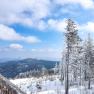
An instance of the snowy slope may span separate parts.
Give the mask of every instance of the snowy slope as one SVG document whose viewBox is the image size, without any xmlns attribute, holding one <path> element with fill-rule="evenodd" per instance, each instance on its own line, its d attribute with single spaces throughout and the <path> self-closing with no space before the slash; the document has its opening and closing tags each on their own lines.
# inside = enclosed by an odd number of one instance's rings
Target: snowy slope
<svg viewBox="0 0 94 94">
<path fill-rule="evenodd" d="M 59 77 L 51 77 L 47 78 L 45 77 L 43 78 L 37 78 L 39 79 L 35 78 L 29 78 L 19 79 L 11 80 L 11 82 L 18 86 L 22 90 L 28 94 L 64 94 L 64 84 L 62 85 L 59 79 L 57 78 Z M 69 94 L 86 94 L 87 91 L 87 94 L 93 94 L 94 93 L 93 90 L 94 88 L 90 90 L 85 90 L 87 89 L 83 87 L 79 87 L 75 86 L 77 87 L 71 87 L 69 90 Z M 40 85 L 41 89 L 39 89 L 35 86 L 38 84 Z"/>
</svg>

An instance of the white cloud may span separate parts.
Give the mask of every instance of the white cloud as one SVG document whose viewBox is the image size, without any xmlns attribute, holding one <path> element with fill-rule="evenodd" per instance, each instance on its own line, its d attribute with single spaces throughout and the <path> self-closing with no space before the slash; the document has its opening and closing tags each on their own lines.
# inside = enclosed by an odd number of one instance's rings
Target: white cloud
<svg viewBox="0 0 94 94">
<path fill-rule="evenodd" d="M 41 20 L 40 20 L 37 25 L 36 25 L 38 29 L 42 31 L 46 29 L 47 27 L 47 23 Z"/>
<path fill-rule="evenodd" d="M 61 20 L 57 20 L 51 19 L 48 21 L 48 26 L 57 31 L 64 32 L 65 30 L 66 24 L 66 20 L 65 19 Z"/>
<path fill-rule="evenodd" d="M 15 49 L 22 49 L 24 47 L 22 45 L 18 44 L 10 44 L 9 47 Z"/>
<path fill-rule="evenodd" d="M 83 8 L 88 9 L 94 8 L 94 4 L 93 0 L 55 0 L 54 2 L 61 5 L 70 4 L 80 4 Z"/>
<path fill-rule="evenodd" d="M 23 37 L 23 40 L 27 42 L 28 43 L 37 43 L 42 41 L 37 38 L 38 37 L 33 36 L 29 36 L 27 37 Z"/>
<path fill-rule="evenodd" d="M 30 8 L 32 9 L 33 15 L 32 15 L 34 19 L 39 19 L 47 17 L 50 13 L 50 10 L 51 4 L 50 0 L 40 0 L 42 1 L 38 0 L 31 0 Z M 30 3 L 30 0 L 27 2 Z"/>
<path fill-rule="evenodd" d="M 94 4 L 93 0 L 83 0 L 85 1 L 81 0 L 78 0 L 79 5 L 80 4 L 85 8 L 94 8 Z"/>
<path fill-rule="evenodd" d="M 48 17 L 50 16 L 48 15 L 54 16 L 53 9 L 54 11 L 57 6 L 58 5 L 62 5 L 63 10 L 65 10 L 63 6 L 63 5 L 68 4 L 79 4 L 84 8 L 88 9 L 90 8 L 94 8 L 94 4 L 93 0 L 52 0 L 54 1 L 50 0 L 14 0 L 16 1 L 12 0 L 0 0 L 0 23 L 3 24 L 9 24 L 18 23 L 32 27 L 35 27 L 41 30 L 43 30 L 47 27 L 45 27 L 45 23 L 42 21 L 40 20 L 45 18 Z M 64 11 L 67 12 L 69 11 Z"/>
<path fill-rule="evenodd" d="M 0 2 L 0 22 L 6 24 L 20 23 L 24 25 L 30 26 L 35 25 L 36 22 L 43 18 L 48 17 L 46 16 L 50 15 L 50 4 L 51 6 L 50 0 L 14 0 L 16 1 L 10 0 L 0 0 L 1 4 Z M 26 13 L 27 11 L 27 15 Z"/>
<path fill-rule="evenodd" d="M 16 32 L 14 29 L 1 24 L 0 25 L 0 40 L 4 40 L 13 41 L 23 41 L 29 43 L 36 43 L 41 41 L 36 37 L 34 36 L 23 36 Z"/>
<path fill-rule="evenodd" d="M 35 58 L 39 59 L 54 60 L 61 60 L 62 56 L 62 52 L 61 54 L 62 50 L 61 48 L 49 48 L 51 47 L 47 48 L 34 48 L 33 50 L 33 47 L 30 51 L 28 48 L 28 50 L 24 48 L 23 48 L 23 46 L 22 45 L 14 43 L 12 44 L 10 44 L 9 47 L 0 47 L 0 52 L 3 54 L 0 54 L 0 57 L 3 58 L 11 58 L 15 59 L 16 58 L 17 59 L 18 58 L 22 59 L 20 58 Z M 21 46 L 22 46 L 21 48 L 20 46 Z"/>
<path fill-rule="evenodd" d="M 38 49 L 33 49 L 30 51 L 37 52 L 60 52 L 63 51 L 59 48 L 55 49 L 57 48 L 40 48 Z"/>
<path fill-rule="evenodd" d="M 31 52 L 34 58 L 44 59 L 51 60 L 60 60 L 62 55 L 61 54 L 62 49 L 56 48 L 58 49 L 54 48 L 37 48 L 39 49 L 35 48 L 37 49 L 32 49 Z M 46 53 L 46 54 L 45 55 L 45 53 Z"/>
<path fill-rule="evenodd" d="M 94 22 L 88 22 L 85 24 L 83 24 L 79 26 L 79 29 L 82 31 L 94 32 Z"/>
<path fill-rule="evenodd" d="M 4 25 L 0 24 L 0 39 L 5 40 L 19 40 L 23 37 L 21 35 L 15 32 L 15 30 Z"/>
</svg>

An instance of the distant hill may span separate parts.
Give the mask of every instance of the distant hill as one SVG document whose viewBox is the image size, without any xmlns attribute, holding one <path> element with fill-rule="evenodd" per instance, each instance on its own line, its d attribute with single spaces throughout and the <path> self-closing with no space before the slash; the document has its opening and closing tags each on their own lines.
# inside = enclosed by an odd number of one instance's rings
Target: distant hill
<svg viewBox="0 0 94 94">
<path fill-rule="evenodd" d="M 60 63 L 56 61 L 54 61 L 40 60 L 28 58 L 28 59 L 19 60 L 9 61 L 1 63 L 0 64 L 0 73 L 6 77 L 8 78 L 12 78 L 19 74 L 20 73 L 32 70 L 36 70 L 39 69 L 40 70 L 43 66 L 47 68 L 48 69 L 50 69 L 54 67 L 56 63 Z"/>
</svg>

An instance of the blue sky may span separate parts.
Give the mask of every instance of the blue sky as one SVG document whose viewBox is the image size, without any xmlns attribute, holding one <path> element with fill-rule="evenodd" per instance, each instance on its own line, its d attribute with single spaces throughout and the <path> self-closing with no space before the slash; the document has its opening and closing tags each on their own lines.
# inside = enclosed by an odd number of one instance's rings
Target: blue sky
<svg viewBox="0 0 94 94">
<path fill-rule="evenodd" d="M 94 36 L 94 1 L 92 0 L 13 0 L 4 0 L 2 1 L 0 0 L 0 56 L 1 60 L 3 58 L 7 59 L 8 58 L 34 58 L 52 60 L 60 60 L 62 53 L 61 55 L 64 45 L 64 29 L 66 25 L 66 19 L 70 18 L 75 21 L 78 27 L 79 31 L 79 35 L 84 39 L 85 39 L 88 33 L 91 33 L 92 37 Z"/>
</svg>

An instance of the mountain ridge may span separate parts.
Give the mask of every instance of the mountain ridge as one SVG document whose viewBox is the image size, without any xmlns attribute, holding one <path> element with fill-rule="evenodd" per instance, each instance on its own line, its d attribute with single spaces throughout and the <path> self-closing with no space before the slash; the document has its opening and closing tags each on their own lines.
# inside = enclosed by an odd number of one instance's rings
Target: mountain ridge
<svg viewBox="0 0 94 94">
<path fill-rule="evenodd" d="M 50 69 L 54 67 L 56 63 L 59 63 L 59 61 L 55 61 L 45 60 L 38 59 L 28 58 L 27 59 L 17 60 L 15 60 L 4 62 L 1 64 L 0 65 L 0 73 L 6 77 L 8 78 L 12 78 L 19 74 L 20 73 L 32 70 L 41 70 L 42 67 L 44 67 L 48 69 Z"/>
</svg>

